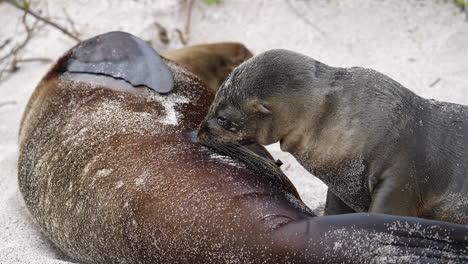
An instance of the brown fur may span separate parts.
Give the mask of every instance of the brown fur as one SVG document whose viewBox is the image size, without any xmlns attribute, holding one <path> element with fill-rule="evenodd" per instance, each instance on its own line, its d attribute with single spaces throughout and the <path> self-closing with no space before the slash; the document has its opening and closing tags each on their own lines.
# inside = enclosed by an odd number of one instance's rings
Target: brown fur
<svg viewBox="0 0 468 264">
<path fill-rule="evenodd" d="M 456 263 L 466 260 L 466 242 L 462 234 L 468 230 L 460 226 L 413 219 L 359 214 L 341 217 L 316 217 L 290 190 L 295 188 L 287 181 L 279 182 L 266 173 L 255 172 L 232 160 L 218 155 L 194 142 L 193 132 L 204 117 L 213 98 L 211 92 L 193 75 L 172 62 L 166 61 L 175 79 L 175 93 L 168 96 L 161 96 L 144 87 L 136 88 L 108 77 L 98 76 L 100 84 L 96 84 L 80 75 L 57 72 L 60 62 L 40 83 L 26 110 L 21 131 L 18 175 L 20 188 L 27 206 L 35 220 L 50 240 L 73 260 L 85 263 L 324 263 L 374 263 L 384 256 L 390 261 L 406 260 L 409 254 L 417 260 L 435 257 L 449 259 Z M 412 233 L 404 228 L 418 228 L 426 231 L 423 239 L 407 237 Z M 178 121 L 161 119 L 171 115 L 171 109 L 176 110 Z M 439 241 L 438 236 L 448 237 L 455 242 Z M 400 221 L 406 222 L 405 227 L 390 227 Z M 172 108 L 167 105 L 170 100 L 180 102 Z M 418 250 L 423 246 L 428 247 L 427 252 Z M 129 88 L 116 90 L 115 85 Z M 440 255 L 449 250 L 449 255 Z"/>
<path fill-rule="evenodd" d="M 240 64 L 253 56 L 251 52 L 243 45 L 239 43 L 216 43 L 214 44 L 209 44 L 197 45 L 168 52 L 162 55 L 166 58 L 175 61 L 193 73 L 198 77 L 215 93 L 222 83 L 233 69 Z"/>
</svg>

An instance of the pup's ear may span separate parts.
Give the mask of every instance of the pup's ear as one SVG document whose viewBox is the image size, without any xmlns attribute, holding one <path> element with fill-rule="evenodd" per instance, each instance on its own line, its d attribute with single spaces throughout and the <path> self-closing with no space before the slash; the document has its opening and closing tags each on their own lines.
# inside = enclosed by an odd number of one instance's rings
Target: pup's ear
<svg viewBox="0 0 468 264">
<path fill-rule="evenodd" d="M 256 99 L 254 99 L 247 102 L 247 106 L 253 110 L 260 113 L 267 115 L 271 115 L 272 114 L 270 110 L 267 107 L 264 102 L 261 101 Z"/>
</svg>

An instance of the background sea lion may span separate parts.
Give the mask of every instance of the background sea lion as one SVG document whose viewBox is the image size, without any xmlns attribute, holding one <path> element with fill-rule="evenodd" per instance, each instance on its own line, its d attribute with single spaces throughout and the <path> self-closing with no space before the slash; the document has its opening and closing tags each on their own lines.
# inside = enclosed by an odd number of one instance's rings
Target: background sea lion
<svg viewBox="0 0 468 264">
<path fill-rule="evenodd" d="M 200 138 L 205 140 L 210 138 L 225 142 L 257 142 L 264 145 L 280 141 L 282 151 L 291 152 L 304 167 L 325 182 L 329 188 L 326 210 L 328 214 L 351 212 L 371 212 L 422 217 L 464 224 L 468 224 L 468 166 L 466 162 L 468 155 L 468 106 L 423 99 L 390 78 L 374 70 L 359 68 L 334 68 L 297 53 L 285 50 L 271 50 L 255 57 L 244 63 L 234 71 L 219 90 L 210 111 L 201 127 Z"/>
<path fill-rule="evenodd" d="M 299 198 L 284 175 L 263 173 L 249 169 L 234 160 L 216 153 L 196 143 L 194 132 L 206 113 L 213 98 L 208 88 L 202 85 L 196 77 L 173 62 L 164 60 L 173 78 L 174 86 L 170 95 L 161 95 L 146 87 L 135 87 L 123 80 L 97 74 L 69 73 L 66 66 L 76 49 L 72 49 L 44 78 L 37 88 L 26 111 L 20 134 L 19 180 L 21 192 L 32 215 L 49 239 L 59 248 L 74 260 L 87 263 L 324 263 L 373 263 L 387 260 L 391 262 L 449 260 L 459 264 L 467 260 L 467 227 L 412 218 L 391 217 L 382 215 L 356 214 L 343 216 L 315 217 Z"/>
<path fill-rule="evenodd" d="M 233 42 L 227 42 L 225 43 L 220 43 L 197 45 L 168 52 L 162 55 L 163 57 L 176 62 L 186 68 L 197 76 L 215 93 L 222 83 L 233 69 L 241 63 L 253 56 L 251 52 L 242 44 Z"/>
</svg>

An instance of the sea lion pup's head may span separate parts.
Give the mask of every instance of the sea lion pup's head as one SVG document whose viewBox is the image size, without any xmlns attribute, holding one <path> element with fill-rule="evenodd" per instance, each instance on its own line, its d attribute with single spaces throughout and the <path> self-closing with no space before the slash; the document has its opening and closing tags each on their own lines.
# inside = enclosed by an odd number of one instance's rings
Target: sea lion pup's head
<svg viewBox="0 0 468 264">
<path fill-rule="evenodd" d="M 319 115 L 323 110 L 324 98 L 330 91 L 329 86 L 330 72 L 332 68 L 301 54 L 291 51 L 278 49 L 265 52 L 245 62 L 235 69 L 219 89 L 208 113 L 205 119 L 200 126 L 199 139 L 202 143 L 212 139 L 222 142 L 229 142 L 250 143 L 255 142 L 265 145 L 280 141 L 288 135 L 293 128 L 306 125 L 298 122 L 304 118 L 311 120 Z"/>
</svg>

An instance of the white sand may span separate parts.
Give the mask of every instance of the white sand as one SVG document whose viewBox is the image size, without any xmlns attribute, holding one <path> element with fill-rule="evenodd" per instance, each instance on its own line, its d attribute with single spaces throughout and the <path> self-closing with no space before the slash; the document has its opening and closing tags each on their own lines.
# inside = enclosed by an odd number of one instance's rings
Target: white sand
<svg viewBox="0 0 468 264">
<path fill-rule="evenodd" d="M 223 41 L 243 41 L 255 54 L 273 48 L 287 48 L 303 53 L 334 66 L 360 66 L 374 68 L 390 76 L 422 96 L 457 103 L 468 104 L 468 24 L 463 13 L 449 1 L 437 0 L 381 0 L 283 1 L 222 0 L 223 4 L 216 6 L 209 6 L 198 0 L 194 6 L 189 44 Z M 51 64 L 29 63 L 20 65 L 21 69 L 0 84 L 0 263 L 64 263 L 63 258 L 40 233 L 29 216 L 18 190 L 16 175 L 17 150 L 16 139 L 21 114 L 29 96 Z M 182 0 L 134 1 L 49 0 L 45 1 L 33 1 L 33 10 L 41 9 L 63 25 L 68 25 L 62 10 L 66 8 L 84 39 L 106 31 L 119 30 L 127 31 L 148 40 L 161 52 L 182 46 L 174 30 L 184 26 L 186 6 Z M 284 162 L 283 168 L 296 185 L 305 201 L 313 208 L 323 206 L 326 187 L 297 164 L 291 156 L 280 152 L 278 147 L 274 145 L 268 148 Z M 46 26 L 37 33 L 24 51 L 20 53 L 20 58 L 47 57 L 55 60 L 76 42 L 56 30 Z M 0 4 L 0 45 L 7 38 L 13 36 L 18 43 L 25 35 L 20 23 L 21 13 L 7 4 Z M 168 28 L 171 42 L 165 46 L 158 39 L 155 21 Z M 1 57 L 9 47 L 0 50 Z"/>
</svg>

